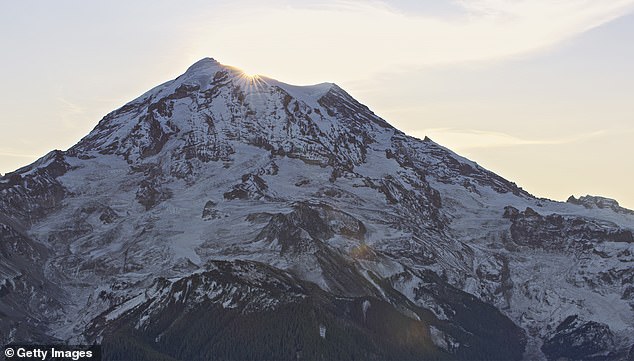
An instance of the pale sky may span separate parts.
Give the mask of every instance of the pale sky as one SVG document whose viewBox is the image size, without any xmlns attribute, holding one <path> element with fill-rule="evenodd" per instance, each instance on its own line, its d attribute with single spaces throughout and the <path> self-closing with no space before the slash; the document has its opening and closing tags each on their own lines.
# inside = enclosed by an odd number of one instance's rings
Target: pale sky
<svg viewBox="0 0 634 361">
<path fill-rule="evenodd" d="M 133 1 L 88 2 L 79 0 L 35 1 L 0 1 L 0 34 L 2 85 L 0 89 L 0 174 L 14 170 L 55 149 L 67 149 L 90 131 L 103 116 L 158 84 L 180 75 L 190 65 L 204 56 L 294 85 L 334 81 L 397 128 L 421 138 L 425 135 L 512 181 L 538 196 L 564 201 L 570 195 L 594 194 L 615 198 L 623 205 L 634 209 L 632 142 L 634 121 L 634 0 L 404 0 L 382 1 L 336 0 Z"/>
</svg>

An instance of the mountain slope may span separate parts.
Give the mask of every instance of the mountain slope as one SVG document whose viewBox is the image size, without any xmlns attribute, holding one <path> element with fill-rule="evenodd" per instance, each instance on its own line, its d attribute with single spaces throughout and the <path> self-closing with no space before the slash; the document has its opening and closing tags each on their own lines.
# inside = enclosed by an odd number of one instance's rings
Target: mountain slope
<svg viewBox="0 0 634 361">
<path fill-rule="evenodd" d="M 0 219 L 4 252 L 1 261 L 0 311 L 16 316 L 0 320 L 3 342 L 54 339 L 105 343 L 113 359 L 128 351 L 141 358 L 197 358 L 189 351 L 175 346 L 190 336 L 193 349 L 205 344 L 207 354 L 233 358 L 339 357 L 343 358 L 554 359 L 558 357 L 624 359 L 634 343 L 633 214 L 604 201 L 588 206 L 593 198 L 563 203 L 536 198 L 511 183 L 428 139 L 418 140 L 398 131 L 333 83 L 298 88 L 265 77 L 250 77 L 210 59 L 202 59 L 175 80 L 160 85 L 103 118 L 92 132 L 67 151 L 54 151 L 33 164 L 0 178 Z M 264 321 L 287 326 L 245 354 L 238 345 L 262 336 Z M 183 330 L 192 323 L 212 336 L 203 340 Z M 243 326 L 231 328 L 231 337 L 222 336 L 232 321 Z"/>
</svg>

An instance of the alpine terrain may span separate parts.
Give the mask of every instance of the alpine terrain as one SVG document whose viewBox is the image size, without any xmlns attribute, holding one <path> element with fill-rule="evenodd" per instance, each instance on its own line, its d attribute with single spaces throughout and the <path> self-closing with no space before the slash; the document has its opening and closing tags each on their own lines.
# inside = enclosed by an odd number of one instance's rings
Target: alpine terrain
<svg viewBox="0 0 634 361">
<path fill-rule="evenodd" d="M 410 137 L 386 122 L 333 83 L 297 87 L 260 76 L 251 77 L 208 58 L 195 63 L 182 76 L 159 86 L 102 118 L 93 131 L 67 151 L 54 150 L 32 164 L 0 177 L 0 343 L 103 344 L 104 360 L 244 360 L 248 359 L 313 360 L 634 360 L 634 212 L 620 207 L 616 201 L 591 195 L 559 202 L 534 197 L 518 186 L 431 141 Z"/>
</svg>

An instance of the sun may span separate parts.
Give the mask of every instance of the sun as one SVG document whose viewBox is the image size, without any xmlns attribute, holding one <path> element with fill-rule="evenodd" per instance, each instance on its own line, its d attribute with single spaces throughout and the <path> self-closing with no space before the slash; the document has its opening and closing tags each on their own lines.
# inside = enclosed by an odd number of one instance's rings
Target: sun
<svg viewBox="0 0 634 361">
<path fill-rule="evenodd" d="M 259 77 L 257 76 L 259 75 L 251 73 L 241 69 L 240 71 L 241 73 L 241 77 L 242 77 L 248 80 L 255 80 Z"/>
<path fill-rule="evenodd" d="M 240 67 L 230 66 L 226 66 L 226 68 L 230 69 L 234 75 L 235 76 L 240 80 L 249 83 L 257 82 L 260 81 L 260 76 L 256 74 L 246 70 Z"/>
</svg>

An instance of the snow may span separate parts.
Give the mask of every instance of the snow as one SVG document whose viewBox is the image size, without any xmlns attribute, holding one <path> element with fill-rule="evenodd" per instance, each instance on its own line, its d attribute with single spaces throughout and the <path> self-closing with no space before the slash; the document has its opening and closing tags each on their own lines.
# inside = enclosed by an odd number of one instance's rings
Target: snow
<svg viewBox="0 0 634 361">
<path fill-rule="evenodd" d="M 303 86 L 292 85 L 280 82 L 271 78 L 261 77 L 268 85 L 278 87 L 284 90 L 294 98 L 305 103 L 314 109 L 321 107 L 317 101 L 332 89 L 334 85 L 333 83 L 322 83 L 313 85 Z"/>
<path fill-rule="evenodd" d="M 386 158 L 385 154 L 385 150 L 373 149 L 368 152 L 366 163 L 356 167 L 355 171 L 364 176 L 374 179 L 380 179 L 388 175 L 394 175 L 401 169 L 400 165 L 393 159 Z"/>
<path fill-rule="evenodd" d="M 387 159 L 386 150 L 395 151 L 394 138 L 400 134 L 393 129 L 362 128 L 370 140 L 365 147 L 365 162 L 358 161 L 361 153 L 351 148 L 332 153 L 341 140 L 338 135 L 354 136 L 344 120 L 330 116 L 318 100 L 335 87 L 330 83 L 296 87 L 263 77 L 245 78 L 239 71 L 206 58 L 191 66 L 183 76 L 156 87 L 130 103 L 136 109 L 110 117 L 104 127 L 97 127 L 88 138 L 96 148 L 77 148 L 85 158 L 65 157 L 72 170 L 57 179 L 69 193 L 57 210 L 31 226 L 28 234 L 47 247 L 52 255 L 44 270 L 75 299 L 67 306 L 57 336 L 68 340 L 100 314 L 107 311 L 107 321 L 116 319 L 145 302 L 155 279 L 162 277 L 172 283 L 203 271 L 212 260 L 251 260 L 271 265 L 331 292 L 329 283 L 314 253 L 282 256 L 280 242 L 255 241 L 258 234 L 268 223 L 269 215 L 291 213 L 298 202 L 334 207 L 363 222 L 367 232 L 362 240 L 338 234 L 323 243 L 349 260 L 385 299 L 390 299 L 374 277 L 389 278 L 408 269 L 431 270 L 446 277 L 452 285 L 495 305 L 522 327 L 540 336 L 571 314 L 608 324 L 618 335 L 634 334 L 634 313 L 617 286 L 589 287 L 578 270 L 594 276 L 608 269 L 627 270 L 634 266 L 634 256 L 617 258 L 618 254 L 634 254 L 634 244 L 609 242 L 594 245 L 596 251 L 609 256 L 605 259 L 524 249 L 517 252 L 506 249 L 499 240 L 512 224 L 502 216 L 507 205 L 522 210 L 529 206 L 542 215 L 555 214 L 601 220 L 634 231 L 634 216 L 612 211 L 500 192 L 467 176 L 454 174 L 435 152 L 440 151 L 460 163 L 484 172 L 474 163 L 442 147 L 408 138 L 403 143 L 431 187 L 441 193 L 442 205 L 438 212 L 449 221 L 444 231 L 431 230 L 401 204 L 390 204 L 382 193 L 364 183 L 368 180 L 378 183 L 389 175 L 416 197 L 423 197 L 414 170 L 400 165 L 395 158 Z M 144 102 L 170 96 L 182 85 L 198 85 L 201 90 L 194 95 L 174 100 L 171 118 L 155 115 L 162 131 L 170 136 L 159 153 L 150 157 L 130 156 L 131 165 L 155 166 L 158 184 L 171 194 L 148 210 L 135 199 L 140 182 L 151 180 L 151 171 L 133 170 L 122 154 L 138 152 L 137 135 L 130 137 L 148 106 Z M 507 257 L 513 286 L 508 302 L 493 290 L 500 285 L 478 278 L 477 269 L 496 272 L 495 255 Z M 226 200 L 224 196 L 248 174 L 258 174 L 269 188 L 261 198 Z M 415 297 L 421 280 L 396 282 L 394 287 L 413 302 L 432 311 L 439 320 L 447 320 L 452 316 L 430 298 Z M 208 152 L 220 149 L 232 149 L 225 158 L 204 161 L 182 156 L 186 133 Z M 201 92 L 210 89 L 215 73 L 228 72 L 227 83 L 209 103 Z M 274 150 L 304 150 L 303 157 L 278 155 L 251 142 L 255 134 L 262 135 Z M 332 164 L 337 157 L 353 160 L 351 170 L 331 182 Z M 353 259 L 350 250 L 362 244 L 378 255 L 375 259 Z M 24 170 L 26 176 L 50 164 L 52 152 Z M 441 347 L 455 347 L 441 331 L 432 329 L 432 340 Z M 100 221 L 100 207 L 109 207 L 120 217 L 108 224 Z M 211 199 L 220 218 L 202 220 L 203 207 Z M 172 168 L 190 161 L 192 173 L 180 178 L 171 173 Z M 215 300 L 226 292 L 213 283 L 205 297 Z M 101 154 L 97 150 L 115 145 L 121 155 Z M 422 264 L 415 257 L 427 253 L 433 256 L 433 264 Z M 101 291 L 124 303 L 97 301 Z M 79 218 L 76 211 L 96 205 L 98 210 Z M 236 300 L 229 296 L 220 300 L 223 307 L 236 307 Z M 241 90 L 245 103 L 237 103 L 232 91 Z M 361 306 L 364 318 L 372 304 L 366 299 Z M 189 295 L 178 291 L 171 296 L 178 301 Z M 539 349 L 538 339 L 530 338 L 531 347 Z M 461 183 L 466 180 L 474 185 L 471 191 Z M 286 92 L 293 98 L 285 105 Z M 150 316 L 143 314 L 140 325 Z M 206 121 L 212 119 L 213 130 Z"/>
<path fill-rule="evenodd" d="M 140 305 L 146 301 L 146 297 L 143 293 L 133 298 L 120 305 L 106 315 L 106 320 L 109 321 L 115 320 L 124 314 L 132 310 Z"/>
<path fill-rule="evenodd" d="M 364 318 L 365 321 L 367 313 L 367 312 L 371 306 L 371 302 L 368 300 L 364 300 L 362 304 L 362 310 Z"/>
<path fill-rule="evenodd" d="M 449 349 L 448 345 L 445 339 L 445 334 L 434 326 L 430 326 L 430 328 L 429 329 L 432 341 L 434 344 L 442 349 L 447 350 Z"/>
<path fill-rule="evenodd" d="M 582 268 L 586 274 L 594 275 L 615 266 L 614 259 L 578 259 L 567 254 L 554 254 L 550 252 L 535 250 L 523 250 L 520 255 L 497 249 L 511 259 L 511 278 L 514 284 L 509 308 L 500 300 L 499 308 L 528 331 L 538 327 L 542 329 L 538 335 L 544 336 L 546 327 L 554 328 L 568 316 L 575 314 L 586 320 L 608 324 L 616 335 L 634 335 L 634 314 L 628 301 L 621 299 L 621 295 L 613 290 L 593 289 L 580 280 L 577 274 Z M 632 217 L 605 209 L 589 209 L 567 203 L 517 197 L 509 193 L 501 194 L 485 187 L 478 187 L 480 195 L 469 192 L 459 185 L 432 182 L 432 186 L 441 192 L 444 207 L 448 208 L 453 215 L 451 225 L 453 235 L 476 252 L 474 259 L 486 258 L 490 251 L 487 244 L 500 235 L 500 230 L 508 229 L 510 221 L 502 218 L 504 207 L 510 205 L 521 210 L 530 207 L 543 215 L 554 214 L 592 219 L 601 219 L 630 230 L 634 225 Z M 607 242 L 596 245 L 596 249 L 613 257 L 625 249 L 631 251 L 632 245 L 626 243 Z M 462 289 L 477 296 L 483 291 L 476 278 L 468 277 L 462 286 Z M 533 356 L 539 355 L 541 343 L 530 339 L 529 345 Z M 634 267 L 631 259 L 629 265 L 616 263 L 616 267 Z"/>
</svg>

